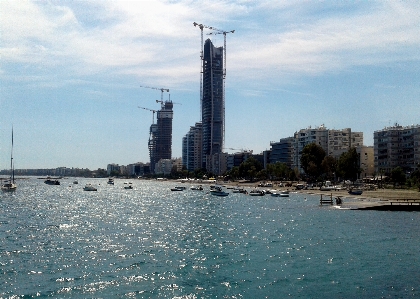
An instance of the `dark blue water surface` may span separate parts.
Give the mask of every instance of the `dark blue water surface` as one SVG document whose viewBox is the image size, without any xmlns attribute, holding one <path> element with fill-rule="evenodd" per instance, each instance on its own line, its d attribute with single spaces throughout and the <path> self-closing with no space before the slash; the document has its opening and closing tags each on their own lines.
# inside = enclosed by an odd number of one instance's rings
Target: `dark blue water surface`
<svg viewBox="0 0 420 299">
<path fill-rule="evenodd" d="M 420 266 L 420 213 L 340 210 L 327 206 L 319 206 L 319 198 L 311 195 L 292 193 L 289 198 L 265 196 L 259 197 L 233 193 L 226 197 L 215 197 L 203 191 L 170 192 L 177 183 L 133 180 L 134 190 L 124 190 L 124 180 L 116 180 L 114 187 L 106 184 L 106 179 L 79 179 L 79 185 L 73 185 L 71 180 L 62 180 L 61 186 L 50 186 L 34 178 L 18 181 L 18 190 L 14 194 L 0 193 L 0 298 L 193 298 L 419 298 Z M 81 190 L 86 182 L 98 185 L 98 192 L 88 192 Z"/>
</svg>

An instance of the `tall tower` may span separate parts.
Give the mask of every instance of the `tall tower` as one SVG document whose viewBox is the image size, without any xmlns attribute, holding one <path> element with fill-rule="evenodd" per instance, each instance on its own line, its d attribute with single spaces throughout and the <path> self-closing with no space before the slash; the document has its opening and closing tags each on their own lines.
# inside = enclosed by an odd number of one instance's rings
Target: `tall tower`
<svg viewBox="0 0 420 299">
<path fill-rule="evenodd" d="M 224 131 L 224 90 L 223 77 L 224 73 L 223 58 L 223 47 L 215 47 L 209 38 L 204 43 L 203 68 L 203 84 L 202 107 L 202 167 L 209 169 L 208 160 L 212 155 L 221 153 L 223 149 Z"/>
<path fill-rule="evenodd" d="M 161 109 L 157 111 L 157 124 L 152 124 L 150 128 L 151 134 L 151 138 L 149 141 L 149 147 L 150 163 L 151 173 L 154 173 L 156 163 L 161 159 L 171 159 L 172 155 L 172 131 L 173 109 L 173 103 L 170 101 L 164 101 L 162 105 Z"/>
</svg>

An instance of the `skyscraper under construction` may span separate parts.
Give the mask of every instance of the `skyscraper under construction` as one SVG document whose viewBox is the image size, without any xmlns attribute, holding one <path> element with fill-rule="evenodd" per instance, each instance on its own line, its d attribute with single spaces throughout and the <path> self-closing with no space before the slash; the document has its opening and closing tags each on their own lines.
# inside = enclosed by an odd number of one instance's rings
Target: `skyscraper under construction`
<svg viewBox="0 0 420 299">
<path fill-rule="evenodd" d="M 224 136 L 224 115 L 225 111 L 224 104 L 223 63 L 223 47 L 215 47 L 209 38 L 204 43 L 203 68 L 203 83 L 202 106 L 202 167 L 209 169 L 209 158 L 215 154 L 219 154 L 222 153 Z"/>
<path fill-rule="evenodd" d="M 166 101 L 162 103 L 161 109 L 157 111 L 157 123 L 151 125 L 150 130 L 149 148 L 150 164 L 151 173 L 154 173 L 156 164 L 160 159 L 171 159 L 172 153 L 172 131 L 173 109 L 173 103 L 170 101 Z"/>
</svg>

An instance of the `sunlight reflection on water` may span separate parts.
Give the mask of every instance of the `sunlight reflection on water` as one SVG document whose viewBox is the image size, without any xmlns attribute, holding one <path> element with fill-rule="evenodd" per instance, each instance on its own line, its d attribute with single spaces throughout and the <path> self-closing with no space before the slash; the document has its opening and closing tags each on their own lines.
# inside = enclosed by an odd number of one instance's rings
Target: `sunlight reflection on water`
<svg viewBox="0 0 420 299">
<path fill-rule="evenodd" d="M 133 180 L 134 190 L 123 189 L 124 180 L 117 180 L 113 186 L 107 185 L 105 179 L 79 179 L 79 185 L 72 185 L 70 181 L 59 186 L 47 186 L 37 179 L 21 180 L 17 194 L 1 195 L 0 241 L 2 274 L 0 286 L 0 297 L 9 297 L 14 295 L 59 297 L 64 298 L 108 297 L 201 298 L 279 298 L 287 296 L 308 298 L 325 297 L 368 297 L 404 297 L 418 295 L 417 285 L 419 278 L 417 248 L 419 237 L 418 225 L 420 221 L 419 213 L 392 213 L 368 211 L 343 211 L 319 206 L 317 197 L 293 193 L 288 199 L 266 196 L 257 198 L 235 193 L 223 198 L 215 197 L 205 191 L 170 192 L 175 183 Z M 88 192 L 81 190 L 86 182 L 98 186 L 98 192 Z M 400 281 L 391 280 L 396 274 L 400 277 Z"/>
</svg>

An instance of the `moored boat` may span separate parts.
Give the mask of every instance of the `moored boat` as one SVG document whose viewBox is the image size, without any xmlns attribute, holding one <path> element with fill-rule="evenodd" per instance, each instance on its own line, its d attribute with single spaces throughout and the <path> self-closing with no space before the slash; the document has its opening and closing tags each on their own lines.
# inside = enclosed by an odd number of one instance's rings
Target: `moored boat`
<svg viewBox="0 0 420 299">
<path fill-rule="evenodd" d="M 10 179 L 3 184 L 2 183 L 1 189 L 2 191 L 7 192 L 11 192 L 16 191 L 17 187 L 16 182 L 15 184 L 14 173 L 13 154 L 13 127 L 12 130 L 12 140 L 11 159 L 11 164 L 10 171 L 11 171 L 10 175 Z"/>
<path fill-rule="evenodd" d="M 14 182 L 13 180 L 7 180 L 3 185 L 2 183 L 1 190 L 5 192 L 9 192 L 16 191 L 17 187 L 17 186 Z"/>
<path fill-rule="evenodd" d="M 125 182 L 124 185 L 124 189 L 133 189 L 132 183 L 130 181 L 129 183 Z"/>
<path fill-rule="evenodd" d="M 281 191 L 279 194 L 280 197 L 289 197 L 289 191 L 287 190 L 283 190 L 285 191 Z"/>
<path fill-rule="evenodd" d="M 198 186 L 192 186 L 191 185 L 190 190 L 195 190 L 202 191 L 203 189 L 204 188 L 200 185 Z"/>
<path fill-rule="evenodd" d="M 351 195 L 361 195 L 363 192 L 363 190 L 361 189 L 351 189 L 347 192 Z"/>
<path fill-rule="evenodd" d="M 107 182 L 107 184 L 112 185 L 114 185 L 114 179 L 113 178 L 109 178 Z"/>
<path fill-rule="evenodd" d="M 186 187 L 182 186 L 176 186 L 173 188 L 171 188 L 171 191 L 183 191 L 187 188 Z"/>
<path fill-rule="evenodd" d="M 44 181 L 45 184 L 50 185 L 60 185 L 60 182 L 59 181 L 55 179 L 56 180 L 48 178 Z"/>
<path fill-rule="evenodd" d="M 227 192 L 223 191 L 222 187 L 218 186 L 215 186 L 214 188 L 210 190 L 210 192 L 212 195 L 219 196 L 227 196 L 230 194 Z"/>
<path fill-rule="evenodd" d="M 265 194 L 265 192 L 261 190 L 255 189 L 251 190 L 249 193 L 249 195 L 254 196 L 264 196 Z"/>
<path fill-rule="evenodd" d="M 242 193 L 246 194 L 247 192 L 244 188 L 236 187 L 237 188 L 233 188 L 232 192 L 235 193 Z"/>
<path fill-rule="evenodd" d="M 96 189 L 92 184 L 86 184 L 84 188 L 82 189 L 85 191 L 97 191 L 97 187 Z"/>
</svg>

